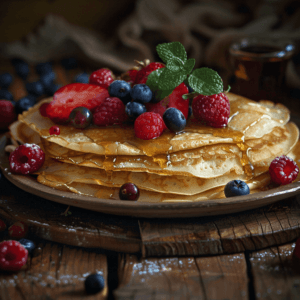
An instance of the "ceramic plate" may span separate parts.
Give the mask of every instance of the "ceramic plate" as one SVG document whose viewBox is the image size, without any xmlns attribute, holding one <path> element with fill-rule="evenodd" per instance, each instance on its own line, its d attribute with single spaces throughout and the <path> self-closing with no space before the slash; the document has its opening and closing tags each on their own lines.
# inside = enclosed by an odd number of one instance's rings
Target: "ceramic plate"
<svg viewBox="0 0 300 300">
<path fill-rule="evenodd" d="M 15 185 L 25 191 L 49 200 L 64 204 L 78 207 L 90 210 L 109 214 L 126 216 L 152 218 L 181 218 L 201 216 L 209 216 L 233 213 L 261 207 L 275 202 L 280 200 L 300 194 L 300 182 L 295 182 L 290 184 L 266 191 L 243 196 L 195 202 L 161 203 L 147 203 L 131 202 L 116 200 L 101 199 L 93 197 L 80 195 L 69 192 L 60 191 L 43 185 L 37 182 L 33 176 L 14 175 L 9 172 L 9 165 L 8 156 L 4 150 L 6 143 L 6 138 L 5 136 L 0 139 L 0 167 L 5 177 Z"/>
</svg>

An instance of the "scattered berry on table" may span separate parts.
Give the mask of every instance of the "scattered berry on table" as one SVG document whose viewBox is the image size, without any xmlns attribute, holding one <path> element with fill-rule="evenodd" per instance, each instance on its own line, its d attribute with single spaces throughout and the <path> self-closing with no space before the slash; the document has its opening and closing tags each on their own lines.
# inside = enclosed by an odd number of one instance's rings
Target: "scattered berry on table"
<svg viewBox="0 0 300 300">
<path fill-rule="evenodd" d="M 227 125 L 230 113 L 230 105 L 228 97 L 224 93 L 220 93 L 215 95 L 209 96 L 200 95 L 196 96 L 193 100 L 192 107 L 194 117 L 199 121 L 204 122 L 207 126 L 211 126 L 217 128 L 223 127 Z"/>
<path fill-rule="evenodd" d="M 12 101 L 13 100 L 13 96 L 8 90 L 2 89 L 4 90 L 0 90 L 0 99 L 3 99 Z"/>
<path fill-rule="evenodd" d="M 131 183 L 124 183 L 120 188 L 119 193 L 119 197 L 122 201 L 123 200 L 137 201 L 139 197 L 140 193 L 138 188 L 135 184 Z"/>
<path fill-rule="evenodd" d="M 183 130 L 185 128 L 186 124 L 186 119 L 182 112 L 179 110 L 173 107 L 170 107 L 165 111 L 163 115 L 163 119 L 165 124 L 168 129 L 174 132 L 178 132 Z"/>
<path fill-rule="evenodd" d="M 0 87 L 6 89 L 4 88 L 8 88 L 12 82 L 13 80 L 13 76 L 9 73 L 8 72 L 0 74 Z"/>
<path fill-rule="evenodd" d="M 76 128 L 82 128 L 82 129 L 87 127 L 91 124 L 93 117 L 93 116 L 90 110 L 85 107 L 78 107 L 74 109 L 73 109 L 69 117 L 69 123 Z"/>
<path fill-rule="evenodd" d="M 49 130 L 49 134 L 52 135 L 59 135 L 60 133 L 60 128 L 57 126 L 51 126 Z"/>
<path fill-rule="evenodd" d="M 32 95 L 28 95 L 23 98 L 22 98 L 16 102 L 15 109 L 17 114 L 20 114 L 24 112 L 22 111 L 26 111 L 30 108 L 36 104 L 36 97 Z"/>
<path fill-rule="evenodd" d="M 28 239 L 23 238 L 19 240 L 19 243 L 27 250 L 29 254 L 32 254 L 35 248 L 35 246 L 34 242 Z"/>
<path fill-rule="evenodd" d="M 37 81 L 33 82 L 28 82 L 25 84 L 27 92 L 30 94 L 32 94 L 38 97 L 44 94 L 45 90 L 44 91 L 44 87 L 41 81 Z"/>
<path fill-rule="evenodd" d="M 136 119 L 134 124 L 135 136 L 141 139 L 146 140 L 152 139 L 160 136 L 165 128 L 165 126 L 164 122 L 162 118 L 159 114 L 152 112 L 146 112 L 142 114 Z"/>
<path fill-rule="evenodd" d="M 143 104 L 146 103 L 150 102 L 152 98 L 152 92 L 150 88 L 150 87 L 145 84 L 137 84 L 131 89 L 130 94 L 133 101 L 143 103 Z"/>
<path fill-rule="evenodd" d="M 54 122 L 59 124 L 67 122 L 71 112 L 74 108 L 82 106 L 87 108 L 92 111 L 95 107 L 100 105 L 109 95 L 107 89 L 102 87 L 90 84 L 77 83 L 73 83 L 62 87 L 55 93 L 52 100 L 47 108 L 47 114 L 50 119 Z"/>
<path fill-rule="evenodd" d="M 228 197 L 240 196 L 249 194 L 250 192 L 249 186 L 243 181 L 241 180 L 233 180 L 229 182 L 228 182 L 225 187 L 224 190 L 225 196 Z"/>
<path fill-rule="evenodd" d="M 133 102 L 128 102 L 125 107 L 125 111 L 130 120 L 134 120 L 139 116 L 147 111 L 145 105 L 141 104 L 143 103 Z"/>
<path fill-rule="evenodd" d="M 89 75 L 86 73 L 84 72 L 79 74 L 75 77 L 74 82 L 79 83 L 87 83 L 85 84 L 89 83 Z"/>
<path fill-rule="evenodd" d="M 28 63 L 21 59 L 13 59 L 12 62 L 13 65 L 18 76 L 19 76 L 24 80 L 26 80 L 29 74 L 30 70 Z"/>
<path fill-rule="evenodd" d="M 21 145 L 14 150 L 14 151 L 10 153 L 9 160 L 10 164 L 10 168 L 13 173 L 26 175 L 25 174 L 33 173 L 42 167 L 43 164 L 45 159 L 45 155 L 43 151 L 38 145 L 34 144 L 27 144 L 27 143 Z"/>
<path fill-rule="evenodd" d="M 5 231 L 6 227 L 6 226 L 5 222 L 1 219 L 0 220 L 0 232 L 1 232 Z"/>
<path fill-rule="evenodd" d="M 273 182 L 279 185 L 285 185 L 290 183 L 293 182 L 296 178 L 299 172 L 299 168 L 296 163 L 295 161 L 294 161 L 290 158 L 284 155 L 275 158 L 271 163 L 269 167 L 269 173 Z"/>
<path fill-rule="evenodd" d="M 105 68 L 101 68 L 101 69 L 95 71 L 90 75 L 89 79 L 89 83 L 92 84 L 98 85 L 105 88 L 108 88 L 110 84 L 114 81 L 114 76 L 111 70 Z"/>
<path fill-rule="evenodd" d="M 52 71 L 52 66 L 51 62 L 43 62 L 45 63 L 40 63 L 36 65 L 36 72 L 40 75 L 41 75 L 52 72 L 53 70 Z"/>
<path fill-rule="evenodd" d="M 78 65 L 77 60 L 75 57 L 70 57 L 66 58 L 63 58 L 61 61 L 62 66 L 67 70 L 71 70 L 77 68 Z"/>
<path fill-rule="evenodd" d="M 7 129 L 10 124 L 14 122 L 17 118 L 17 115 L 15 111 L 15 108 L 12 102 L 7 100 L 0 100 L 0 130 L 3 129 Z"/>
<path fill-rule="evenodd" d="M 131 92 L 131 85 L 127 82 L 123 80 L 114 80 L 110 85 L 108 89 L 110 97 L 117 97 L 122 100 L 124 104 L 127 104 L 131 99 L 130 90 Z"/>
<path fill-rule="evenodd" d="M 135 79 L 135 84 L 139 84 L 146 83 L 148 76 L 150 73 L 158 69 L 165 67 L 165 65 L 161 63 L 157 62 L 152 62 L 137 72 Z"/>
<path fill-rule="evenodd" d="M 103 276 L 100 274 L 96 273 L 94 274 L 90 274 L 85 280 L 85 289 L 88 294 L 95 294 L 103 290 L 105 286 L 105 282 Z"/>
<path fill-rule="evenodd" d="M 28 232 L 28 225 L 21 221 L 19 221 L 10 226 L 8 229 L 9 236 L 12 238 L 22 238 L 26 236 Z"/>
<path fill-rule="evenodd" d="M 125 112 L 125 106 L 124 104 L 119 98 L 115 97 L 108 97 L 97 107 L 93 110 L 93 123 L 98 126 L 106 126 L 123 123 L 127 118 L 127 116 Z"/>
<path fill-rule="evenodd" d="M 0 269 L 8 271 L 17 271 L 21 269 L 23 265 L 25 265 L 27 261 L 28 256 L 28 252 L 18 241 L 12 240 L 7 240 L 9 241 L 4 241 L 0 243 Z"/>
<path fill-rule="evenodd" d="M 40 77 L 40 81 L 44 87 L 45 87 L 49 86 L 53 84 L 56 77 L 55 73 L 52 70 L 51 72 L 44 74 L 43 73 Z"/>
</svg>

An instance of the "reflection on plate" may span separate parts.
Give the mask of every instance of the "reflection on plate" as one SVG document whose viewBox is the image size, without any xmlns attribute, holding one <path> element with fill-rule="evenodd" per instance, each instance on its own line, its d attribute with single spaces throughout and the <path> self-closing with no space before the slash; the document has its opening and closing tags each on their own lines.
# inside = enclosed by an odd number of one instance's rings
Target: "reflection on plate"
<svg viewBox="0 0 300 300">
<path fill-rule="evenodd" d="M 300 182 L 295 182 L 290 184 L 266 191 L 243 196 L 221 199 L 193 202 L 163 203 L 153 203 L 131 202 L 116 200 L 101 199 L 57 190 L 43 185 L 37 182 L 34 177 L 30 176 L 14 175 L 9 172 L 9 166 L 8 157 L 4 150 L 6 143 L 6 139 L 4 136 L 0 141 L 0 167 L 5 177 L 15 185 L 25 191 L 41 197 L 45 199 L 68 205 L 74 206 L 94 211 L 116 215 L 151 218 L 181 218 L 203 216 L 209 216 L 233 213 L 261 207 L 289 197 L 295 196 L 300 193 Z"/>
</svg>

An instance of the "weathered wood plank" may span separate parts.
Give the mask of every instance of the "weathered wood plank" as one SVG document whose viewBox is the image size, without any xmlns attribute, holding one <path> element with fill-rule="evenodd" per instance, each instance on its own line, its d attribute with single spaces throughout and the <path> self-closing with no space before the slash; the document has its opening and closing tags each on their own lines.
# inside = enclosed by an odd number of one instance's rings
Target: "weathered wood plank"
<svg viewBox="0 0 300 300">
<path fill-rule="evenodd" d="M 48 243 L 42 243 L 37 246 L 32 257 L 29 258 L 26 265 L 18 272 L 11 273 L 7 272 L 0 273 L 0 300 L 29 300 L 33 299 L 40 300 L 88 299 L 93 300 L 101 300 L 106 299 L 108 294 L 107 279 L 107 260 L 106 255 L 77 248 Z M 105 289 L 101 292 L 95 295 L 88 295 L 84 289 L 84 281 L 87 276 L 95 272 L 99 272 L 104 277 L 106 284 Z"/>
<path fill-rule="evenodd" d="M 294 243 L 266 249 L 256 252 L 252 252 L 249 256 L 250 267 L 252 276 L 252 285 L 256 299 L 265 299 L 276 300 L 291 299 L 289 300 L 299 299 L 300 291 L 300 280 L 299 265 L 295 265 L 295 262 L 292 258 L 292 254 L 295 244 Z"/>
<path fill-rule="evenodd" d="M 225 255 L 209 257 L 152 258 L 140 259 L 133 255 L 120 255 L 119 264 L 119 286 L 114 292 L 115 300 L 132 299 L 199 299 L 240 299 L 244 300 L 248 299 L 248 281 L 246 263 L 243 253 L 236 255 Z"/>
</svg>

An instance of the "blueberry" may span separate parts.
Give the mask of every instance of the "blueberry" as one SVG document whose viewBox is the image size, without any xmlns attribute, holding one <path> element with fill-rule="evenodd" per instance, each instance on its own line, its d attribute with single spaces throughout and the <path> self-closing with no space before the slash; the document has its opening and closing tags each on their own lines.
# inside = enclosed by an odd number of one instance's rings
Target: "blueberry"
<svg viewBox="0 0 300 300">
<path fill-rule="evenodd" d="M 31 94 L 32 94 L 36 96 L 40 96 L 44 94 L 44 87 L 40 80 L 35 82 L 30 82 L 26 83 L 26 89 L 30 95 Z"/>
<path fill-rule="evenodd" d="M 43 85 L 45 87 L 52 85 L 54 81 L 56 76 L 54 72 L 53 71 L 45 74 L 42 74 L 40 77 L 40 81 Z"/>
<path fill-rule="evenodd" d="M 54 83 L 50 84 L 52 85 L 46 86 L 44 87 L 45 91 L 46 94 L 50 96 L 53 96 L 56 91 L 61 87 L 61 85 Z"/>
<path fill-rule="evenodd" d="M 131 88 L 130 83 L 127 82 L 122 80 L 114 80 L 110 85 L 108 89 L 109 95 L 112 97 L 117 97 L 125 104 L 126 104 L 131 100 L 131 96 L 130 94 Z"/>
<path fill-rule="evenodd" d="M 50 62 L 46 62 L 44 63 L 40 63 L 36 65 L 36 72 L 40 75 L 46 74 L 52 72 L 52 64 Z"/>
<path fill-rule="evenodd" d="M 36 98 L 32 95 L 27 95 L 27 96 L 23 98 L 16 102 L 15 109 L 17 114 L 21 114 L 22 112 L 27 110 L 31 107 L 35 105 L 36 101 Z"/>
<path fill-rule="evenodd" d="M 11 84 L 13 80 L 13 76 L 9 73 L 4 73 L 0 74 L 0 87 L 3 88 L 8 88 L 10 84 Z"/>
<path fill-rule="evenodd" d="M 89 75 L 86 73 L 84 72 L 79 74 L 75 77 L 74 81 L 77 83 L 89 83 Z"/>
<path fill-rule="evenodd" d="M 135 120 L 138 116 L 146 112 L 147 110 L 145 106 L 145 105 L 142 104 L 137 102 L 128 102 L 125 107 L 125 111 L 128 116 L 131 120 Z"/>
<path fill-rule="evenodd" d="M 12 62 L 15 68 L 15 70 L 18 76 L 20 76 L 25 81 L 28 76 L 30 71 L 28 63 L 27 64 L 24 60 L 18 59 L 13 59 Z"/>
<path fill-rule="evenodd" d="M 87 127 L 91 124 L 92 120 L 92 114 L 90 110 L 88 108 L 84 107 L 78 107 L 74 109 L 73 109 L 69 117 L 69 123 L 76 128 L 80 128 L 82 129 Z"/>
<path fill-rule="evenodd" d="M 91 294 L 95 294 L 103 290 L 105 286 L 105 284 L 103 276 L 97 273 L 96 273 L 88 276 L 85 281 L 85 289 L 87 293 Z"/>
<path fill-rule="evenodd" d="M 186 125 L 186 119 L 182 112 L 179 110 L 173 107 L 171 107 L 166 110 L 163 115 L 163 119 L 168 129 L 174 132 L 176 132 L 180 131 L 184 129 Z"/>
<path fill-rule="evenodd" d="M 224 191 L 226 197 L 231 197 L 245 195 L 249 194 L 250 192 L 249 186 L 243 181 L 241 180 L 232 180 L 226 184 Z"/>
<path fill-rule="evenodd" d="M 23 248 L 27 249 L 29 254 L 33 254 L 32 253 L 35 248 L 35 244 L 30 240 L 23 238 L 19 240 L 19 244 L 20 243 L 25 247 Z"/>
<path fill-rule="evenodd" d="M 4 89 L 5 90 L 0 90 L 0 99 L 9 100 L 13 101 L 11 100 L 13 100 L 13 96 L 12 95 L 9 91 Z"/>
<path fill-rule="evenodd" d="M 61 60 L 61 63 L 63 67 L 67 70 L 75 69 L 77 66 L 77 62 L 76 58 L 72 57 L 68 57 L 70 58 L 65 58 Z"/>
<path fill-rule="evenodd" d="M 120 187 L 119 194 L 119 198 L 122 200 L 127 200 L 134 201 L 138 200 L 140 193 L 138 188 L 135 184 L 131 183 L 125 183 Z"/>
<path fill-rule="evenodd" d="M 142 103 L 147 103 L 151 101 L 153 95 L 152 94 L 152 90 L 151 92 L 150 87 L 145 84 L 137 84 L 131 89 L 130 94 L 133 100 L 134 101 Z"/>
</svg>

